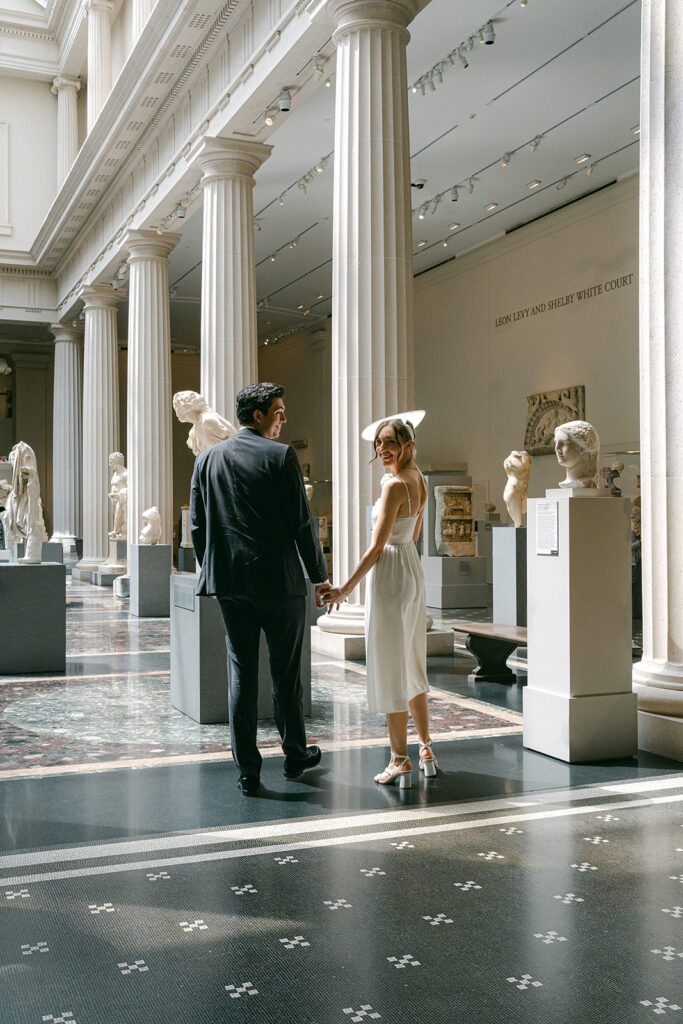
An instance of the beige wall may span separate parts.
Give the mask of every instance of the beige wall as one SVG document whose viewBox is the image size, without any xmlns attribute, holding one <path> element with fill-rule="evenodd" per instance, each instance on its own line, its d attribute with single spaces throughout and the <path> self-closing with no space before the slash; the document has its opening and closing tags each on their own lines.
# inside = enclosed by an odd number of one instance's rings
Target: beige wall
<svg viewBox="0 0 683 1024">
<path fill-rule="evenodd" d="M 586 418 L 596 426 L 604 446 L 625 444 L 638 449 L 638 179 L 632 178 L 422 276 L 415 280 L 416 366 L 416 402 L 428 412 L 418 436 L 420 461 L 424 464 L 467 462 L 474 482 L 491 482 L 490 498 L 504 511 L 502 495 L 506 477 L 501 463 L 511 449 L 523 447 L 528 394 L 575 385 L 586 386 Z M 561 479 L 554 456 L 533 457 L 529 495 L 538 496 Z M 574 295 L 572 302 L 531 315 L 534 306 Z M 576 291 L 601 284 L 603 292 L 580 303 Z M 630 284 L 607 292 L 605 283 L 630 274 Z M 528 309 L 529 315 L 501 325 L 500 318 Z"/>
<path fill-rule="evenodd" d="M 0 121 L 8 123 L 9 177 L 9 210 L 12 235 L 0 237 L 0 247 L 7 249 L 29 250 L 55 197 L 57 189 L 57 98 L 50 92 L 50 83 L 0 76 Z"/>
</svg>

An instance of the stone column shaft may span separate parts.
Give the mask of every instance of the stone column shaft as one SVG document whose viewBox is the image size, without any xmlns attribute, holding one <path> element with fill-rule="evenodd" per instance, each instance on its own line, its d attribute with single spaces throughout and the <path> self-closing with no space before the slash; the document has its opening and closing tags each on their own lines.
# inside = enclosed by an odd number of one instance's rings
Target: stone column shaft
<svg viewBox="0 0 683 1024">
<path fill-rule="evenodd" d="M 188 159 L 203 171 L 204 197 L 201 329 L 201 392 L 210 406 L 231 421 L 235 422 L 235 396 L 245 385 L 257 382 L 257 328 L 253 209 L 253 174 L 272 151 L 270 146 L 238 140 L 205 139 Z"/>
<path fill-rule="evenodd" d="M 119 448 L 119 397 L 118 362 L 117 305 L 122 295 L 108 285 L 85 287 L 80 295 L 84 299 L 85 319 L 83 382 L 83 512 L 82 516 L 83 538 L 83 556 L 76 568 L 85 571 L 95 568 L 108 557 L 108 534 L 110 513 L 109 490 L 109 455 Z"/>
<path fill-rule="evenodd" d="M 643 0 L 642 21 L 640 199 L 640 324 L 643 659 L 634 668 L 633 676 L 639 700 L 639 742 L 645 748 L 683 759 L 683 345 L 683 268 L 680 257 L 680 240 L 683 234 L 683 192 L 680 187 L 680 165 L 683 153 L 683 8 L 673 0 Z"/>
<path fill-rule="evenodd" d="M 155 5 L 156 0 L 134 0 L 133 6 L 132 27 L 132 34 L 134 42 L 139 38 Z"/>
<path fill-rule="evenodd" d="M 77 95 L 81 84 L 79 79 L 66 76 L 58 76 L 53 80 L 52 91 L 57 95 L 58 107 L 58 138 L 57 171 L 58 187 L 60 187 L 68 174 L 78 153 L 78 124 Z"/>
<path fill-rule="evenodd" d="M 83 402 L 81 332 L 75 328 L 57 323 L 50 326 L 55 339 L 53 417 L 53 540 L 62 541 L 65 547 L 65 554 L 72 553 L 76 539 L 81 537 L 81 470 L 82 448 L 82 406 Z"/>
<path fill-rule="evenodd" d="M 386 0 L 382 3 L 360 0 L 333 0 L 330 6 L 338 27 L 333 36 L 337 49 L 334 203 L 332 360 L 334 580 L 340 586 L 350 574 L 366 547 L 366 509 L 378 495 L 379 473 L 370 468 L 371 447 L 359 437 L 363 427 L 379 417 L 411 407 L 413 388 L 412 240 L 406 59 L 407 25 L 417 9 L 411 0 Z M 350 601 L 361 602 L 361 588 L 357 588 Z"/>
<path fill-rule="evenodd" d="M 113 6 L 111 0 L 87 0 L 88 22 L 88 43 L 87 60 L 88 68 L 87 91 L 87 130 L 90 132 L 111 91 L 112 81 L 111 16 Z"/>
<path fill-rule="evenodd" d="M 160 543 L 171 544 L 173 530 L 171 352 L 168 274 L 168 255 L 181 238 L 176 234 L 158 235 L 154 230 L 129 231 L 123 243 L 130 253 L 128 344 L 127 441 L 128 493 L 128 544 L 137 544 L 142 524 L 142 512 L 152 506 L 158 506 L 162 528 Z"/>
</svg>

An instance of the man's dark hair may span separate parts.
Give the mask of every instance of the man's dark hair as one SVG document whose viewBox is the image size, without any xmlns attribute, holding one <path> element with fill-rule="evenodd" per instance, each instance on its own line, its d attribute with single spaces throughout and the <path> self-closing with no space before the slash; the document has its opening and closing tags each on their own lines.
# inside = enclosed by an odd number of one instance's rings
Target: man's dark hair
<svg viewBox="0 0 683 1024">
<path fill-rule="evenodd" d="M 247 386 L 238 393 L 236 399 L 236 407 L 237 419 L 241 425 L 249 425 L 254 422 L 253 415 L 255 411 L 259 410 L 266 415 L 274 399 L 284 395 L 284 388 L 274 383 L 266 382 Z"/>
</svg>

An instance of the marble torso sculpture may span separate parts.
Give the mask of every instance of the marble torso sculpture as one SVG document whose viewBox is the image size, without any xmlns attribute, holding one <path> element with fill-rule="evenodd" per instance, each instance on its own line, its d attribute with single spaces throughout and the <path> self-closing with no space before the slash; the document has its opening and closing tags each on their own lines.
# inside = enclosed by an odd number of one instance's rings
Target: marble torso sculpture
<svg viewBox="0 0 683 1024">
<path fill-rule="evenodd" d="M 186 444 L 195 456 L 219 442 L 234 436 L 237 432 L 236 428 L 227 420 L 214 410 L 209 407 L 203 396 L 193 391 L 176 392 L 173 398 L 173 407 L 179 421 L 192 424 Z"/>
<path fill-rule="evenodd" d="M 525 451 L 513 450 L 505 460 L 503 464 L 508 477 L 504 492 L 504 499 L 509 515 L 516 527 L 522 527 L 527 504 L 528 484 L 530 473 L 530 454 Z"/>
<path fill-rule="evenodd" d="M 139 543 L 145 545 L 154 545 L 158 544 L 162 531 L 159 507 L 153 506 L 143 511 L 142 516 L 143 526 L 139 536 Z"/>
<path fill-rule="evenodd" d="M 434 487 L 436 505 L 435 516 L 435 541 L 438 554 L 448 556 L 475 556 L 475 548 L 473 505 L 473 489 L 468 486 L 445 485 Z"/>
<path fill-rule="evenodd" d="M 109 493 L 108 495 L 112 505 L 113 517 L 113 527 L 109 534 L 109 538 L 113 540 L 125 540 L 127 533 L 127 470 L 124 464 L 124 455 L 119 452 L 112 452 L 109 457 L 109 464 L 112 470 Z"/>
<path fill-rule="evenodd" d="M 25 542 L 25 551 L 19 562 L 27 564 L 41 563 L 42 543 L 48 539 L 44 523 L 40 495 L 40 485 L 35 454 L 32 448 L 24 442 L 18 442 L 11 450 L 9 458 L 13 468 L 11 484 L 5 500 L 5 510 L 2 515 L 6 546 L 11 549 L 16 543 Z"/>
<path fill-rule="evenodd" d="M 566 479 L 558 485 L 564 488 L 597 488 L 598 460 L 600 446 L 599 437 L 594 427 L 586 421 L 576 420 L 562 424 L 555 429 L 555 449 L 558 462 L 566 471 Z"/>
</svg>

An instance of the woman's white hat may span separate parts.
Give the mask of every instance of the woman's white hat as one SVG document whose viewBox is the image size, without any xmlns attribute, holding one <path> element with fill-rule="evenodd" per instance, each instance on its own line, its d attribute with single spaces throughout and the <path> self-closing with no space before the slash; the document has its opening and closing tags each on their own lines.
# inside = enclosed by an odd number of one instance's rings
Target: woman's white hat
<svg viewBox="0 0 683 1024">
<path fill-rule="evenodd" d="M 379 426 L 387 420 L 399 419 L 405 422 L 409 422 L 414 429 L 421 423 L 426 414 L 425 410 L 411 410 L 413 411 L 402 412 L 391 414 L 383 417 L 375 421 L 364 428 L 361 433 L 361 438 L 365 440 L 373 441 Z"/>
</svg>

